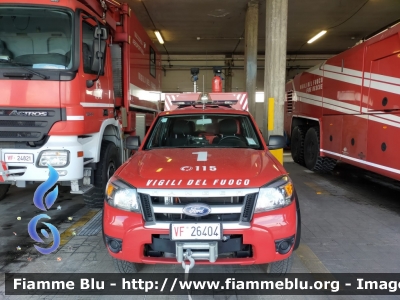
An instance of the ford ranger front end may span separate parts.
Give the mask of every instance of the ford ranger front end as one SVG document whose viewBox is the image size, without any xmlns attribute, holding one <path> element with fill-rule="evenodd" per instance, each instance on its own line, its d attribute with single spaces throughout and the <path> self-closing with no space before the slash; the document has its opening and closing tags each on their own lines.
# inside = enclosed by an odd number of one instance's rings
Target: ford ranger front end
<svg viewBox="0 0 400 300">
<path fill-rule="evenodd" d="M 124 165 L 120 167 L 108 183 L 103 214 L 103 231 L 105 244 L 119 271 L 124 272 L 137 272 L 137 264 L 172 264 L 190 262 L 192 268 L 194 264 L 237 264 L 241 265 L 264 264 L 269 272 L 289 272 L 292 261 L 292 252 L 298 246 L 300 237 L 300 214 L 297 196 L 292 182 L 284 168 L 268 149 L 284 147 L 284 138 L 272 136 L 270 146 L 266 145 L 254 120 L 248 112 L 223 106 L 204 106 L 199 108 L 195 105 L 176 110 L 164 112 L 159 115 L 141 144 L 135 136 L 126 141 L 137 145 L 137 151 Z"/>
</svg>

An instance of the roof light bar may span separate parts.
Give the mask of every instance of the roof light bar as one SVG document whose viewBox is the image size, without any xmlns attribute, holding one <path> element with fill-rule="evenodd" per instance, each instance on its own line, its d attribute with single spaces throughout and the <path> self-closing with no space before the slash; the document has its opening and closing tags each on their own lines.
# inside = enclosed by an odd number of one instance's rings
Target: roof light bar
<svg viewBox="0 0 400 300">
<path fill-rule="evenodd" d="M 233 105 L 237 103 L 239 101 L 237 100 L 233 100 L 227 101 L 223 100 L 219 100 L 217 101 L 213 101 L 213 103 L 218 104 L 229 105 Z"/>
<path fill-rule="evenodd" d="M 208 99 L 210 98 L 202 96 L 205 98 L 195 101 L 191 100 L 185 101 L 173 101 L 171 102 L 175 105 L 183 105 L 183 106 L 187 105 L 187 106 L 199 104 L 224 105 L 234 105 L 238 103 L 238 100 L 213 100 L 215 101 Z"/>
<path fill-rule="evenodd" d="M 196 101 L 173 101 L 172 103 L 176 105 L 192 105 L 196 103 Z"/>
</svg>

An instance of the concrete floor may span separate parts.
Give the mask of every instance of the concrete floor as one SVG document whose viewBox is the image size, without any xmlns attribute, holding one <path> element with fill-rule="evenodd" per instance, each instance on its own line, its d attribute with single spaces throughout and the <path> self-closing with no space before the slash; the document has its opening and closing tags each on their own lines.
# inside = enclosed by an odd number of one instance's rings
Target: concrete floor
<svg viewBox="0 0 400 300">
<path fill-rule="evenodd" d="M 284 165 L 294 182 L 299 196 L 302 216 L 302 236 L 301 245 L 295 253 L 292 273 L 395 273 L 400 271 L 400 183 L 358 169 L 344 164 L 339 164 L 331 174 L 319 174 L 311 172 L 292 162 L 290 155 L 285 153 Z M 115 272 L 111 258 L 106 251 L 100 233 L 95 236 L 77 236 L 76 234 L 89 218 L 98 211 L 84 208 L 81 196 L 71 196 L 66 191 L 62 191 L 51 212 L 52 224 L 56 224 L 63 236 L 62 245 L 57 252 L 49 255 L 42 255 L 35 250 L 26 229 L 27 224 L 32 217 L 38 213 L 31 204 L 35 187 L 23 189 L 12 188 L 9 197 L 0 202 L 0 273 L 0 299 L 154 299 L 188 299 L 188 296 L 20 296 L 4 296 L 4 273 L 10 272 L 19 273 L 106 273 Z M 192 299 L 362 299 L 400 299 L 400 295 L 382 296 L 277 296 L 192 296 Z M 196 266 L 196 272 L 214 273 L 261 272 L 259 266 Z M 183 273 L 183 268 L 178 265 L 147 265 L 140 271 L 147 273 Z M 22 220 L 16 220 L 20 215 Z M 61 210 L 56 209 L 60 204 Z M 17 250 L 18 245 L 22 250 Z"/>
</svg>

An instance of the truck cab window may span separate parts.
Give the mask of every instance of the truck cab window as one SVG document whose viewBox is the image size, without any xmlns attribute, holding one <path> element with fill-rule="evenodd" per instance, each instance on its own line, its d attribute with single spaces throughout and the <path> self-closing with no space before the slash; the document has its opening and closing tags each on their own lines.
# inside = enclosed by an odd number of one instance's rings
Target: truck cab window
<svg viewBox="0 0 400 300">
<path fill-rule="evenodd" d="M 11 68 L 16 66 L 5 62 L 10 59 L 19 64 L 35 69 L 69 69 L 72 65 L 71 57 L 72 41 L 72 14 L 65 10 L 46 8 L 15 6 L 0 6 L 0 58 L 4 60 L 0 64 L 0 68 Z"/>
<path fill-rule="evenodd" d="M 97 71 L 95 71 L 91 70 L 92 49 L 95 26 L 93 26 L 86 22 L 82 22 L 82 59 L 83 69 L 86 74 L 97 74 Z"/>
</svg>

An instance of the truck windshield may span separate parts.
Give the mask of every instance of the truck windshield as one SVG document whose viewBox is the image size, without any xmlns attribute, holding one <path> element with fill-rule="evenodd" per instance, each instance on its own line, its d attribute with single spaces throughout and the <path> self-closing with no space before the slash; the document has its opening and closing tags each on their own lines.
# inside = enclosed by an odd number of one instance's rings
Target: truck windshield
<svg viewBox="0 0 400 300">
<path fill-rule="evenodd" d="M 33 69 L 69 69 L 72 65 L 71 61 L 72 37 L 72 14 L 65 10 L 16 6 L 0 6 L 0 68 L 18 68 L 18 64 L 29 67 Z M 10 60 L 17 64 L 8 63 Z"/>
<path fill-rule="evenodd" d="M 235 115 L 231 114 L 227 115 L 213 114 L 197 114 L 193 115 L 164 116 L 159 118 L 152 132 L 144 149 L 167 148 L 179 148 L 183 147 L 194 148 L 212 147 L 221 148 L 225 147 L 232 148 L 248 148 L 261 149 L 262 145 L 249 117 L 244 115 Z"/>
</svg>

